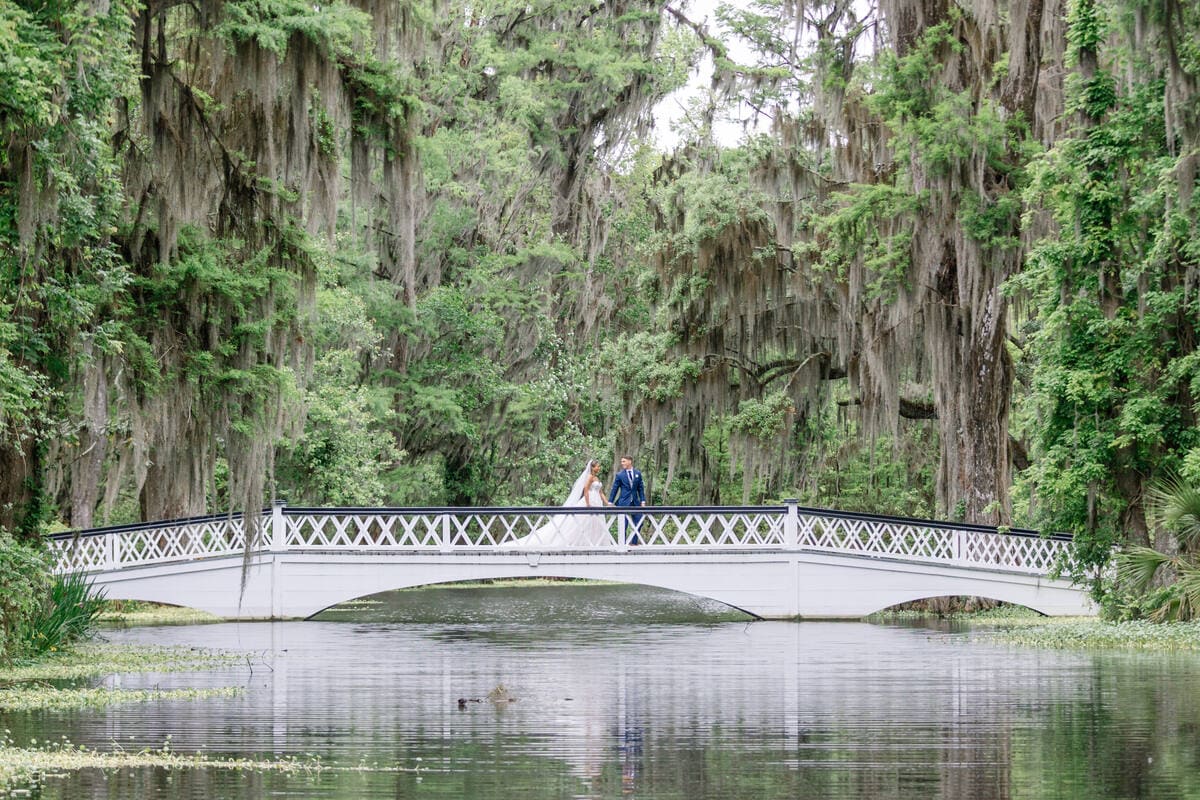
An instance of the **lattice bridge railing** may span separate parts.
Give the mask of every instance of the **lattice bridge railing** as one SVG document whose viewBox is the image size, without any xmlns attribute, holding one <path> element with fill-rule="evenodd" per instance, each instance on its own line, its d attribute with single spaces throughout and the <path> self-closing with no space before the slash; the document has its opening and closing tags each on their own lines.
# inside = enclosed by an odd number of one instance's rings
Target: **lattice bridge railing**
<svg viewBox="0 0 1200 800">
<path fill-rule="evenodd" d="M 856 514 L 788 505 L 757 507 L 652 507 L 638 509 L 522 508 L 298 508 L 277 505 L 259 515 L 219 515 L 59 534 L 49 538 L 58 571 L 108 572 L 132 567 L 244 554 L 249 540 L 251 552 L 444 553 L 493 551 L 498 553 L 561 552 L 817 551 L 870 557 L 958 565 L 1044 575 L 1064 565 L 1070 557 L 1070 537 L 922 520 Z"/>
</svg>

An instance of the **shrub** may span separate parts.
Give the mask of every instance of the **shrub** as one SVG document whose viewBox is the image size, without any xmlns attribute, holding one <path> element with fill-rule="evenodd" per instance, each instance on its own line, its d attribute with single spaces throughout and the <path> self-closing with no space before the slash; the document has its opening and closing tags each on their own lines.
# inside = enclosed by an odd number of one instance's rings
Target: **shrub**
<svg viewBox="0 0 1200 800">
<path fill-rule="evenodd" d="M 48 597 L 38 610 L 28 621 L 26 642 L 29 654 L 34 655 L 61 649 L 73 642 L 89 638 L 93 635 L 98 617 L 105 609 L 104 592 L 94 590 L 91 580 L 81 574 L 71 574 L 56 577 L 51 585 Z"/>
<path fill-rule="evenodd" d="M 60 649 L 75 641 L 89 638 L 95 629 L 96 621 L 104 606 L 103 593 L 94 591 L 90 580 L 79 574 L 52 576 L 46 554 L 33 546 L 15 541 L 8 533 L 0 529 L 0 661 L 7 662 Z"/>
<path fill-rule="evenodd" d="M 1172 476 L 1152 486 L 1150 494 L 1150 511 L 1160 520 L 1163 528 L 1174 535 L 1175 553 L 1166 553 L 1147 547 L 1130 547 L 1118 555 L 1116 563 L 1117 590 L 1130 596 L 1123 609 L 1129 616 L 1144 616 L 1153 621 L 1182 621 L 1200 619 L 1200 487 L 1183 479 Z"/>
<path fill-rule="evenodd" d="M 44 554 L 33 547 L 16 541 L 4 530 L 0 528 L 0 660 L 7 661 L 24 654 L 27 648 L 28 623 L 41 611 L 49 595 L 52 581 Z"/>
</svg>

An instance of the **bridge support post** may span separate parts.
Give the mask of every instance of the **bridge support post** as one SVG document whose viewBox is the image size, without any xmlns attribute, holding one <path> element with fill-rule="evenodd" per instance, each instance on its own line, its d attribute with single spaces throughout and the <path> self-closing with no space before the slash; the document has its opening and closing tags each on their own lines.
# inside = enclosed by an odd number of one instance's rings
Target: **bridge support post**
<svg viewBox="0 0 1200 800">
<path fill-rule="evenodd" d="M 272 502 L 271 517 L 271 526 L 269 546 L 270 554 L 267 564 L 269 571 L 269 587 L 270 595 L 269 618 L 273 620 L 280 619 L 283 606 L 283 586 L 279 562 L 280 556 L 287 548 L 285 508 L 286 504 L 284 500 L 277 499 Z"/>
<path fill-rule="evenodd" d="M 784 538 L 784 547 L 788 549 L 794 549 L 798 547 L 799 536 L 798 499 L 792 498 L 785 499 L 786 509 L 783 528 Z"/>
<path fill-rule="evenodd" d="M 284 500 L 273 500 L 272 506 L 271 523 L 270 549 L 275 552 L 283 551 L 286 547 L 286 535 L 284 509 L 286 505 Z"/>
</svg>

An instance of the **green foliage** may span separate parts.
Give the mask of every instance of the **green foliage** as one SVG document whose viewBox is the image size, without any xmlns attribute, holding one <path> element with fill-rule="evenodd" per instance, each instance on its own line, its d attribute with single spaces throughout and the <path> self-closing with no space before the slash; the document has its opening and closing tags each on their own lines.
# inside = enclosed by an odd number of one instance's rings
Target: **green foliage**
<svg viewBox="0 0 1200 800">
<path fill-rule="evenodd" d="M 233 697 L 244 693 L 244 688 L 239 686 L 206 688 L 148 689 L 122 689 L 105 686 L 63 688 L 26 685 L 6 692 L 0 702 L 0 708 L 9 712 L 50 711 L 59 712 L 101 709 L 117 705 L 136 703 L 152 703 Z"/>
<path fill-rule="evenodd" d="M 784 108 L 795 109 L 799 118 L 815 118 L 812 108 L 819 88 L 833 96 L 844 90 L 855 67 L 854 51 L 855 43 L 872 17 L 872 9 L 841 7 L 831 14 L 832 5 L 817 5 L 809 14 L 799 15 L 787 0 L 752 0 L 748 2 L 718 4 L 715 16 L 720 25 L 739 43 L 735 50 L 711 35 L 702 42 L 712 55 L 719 75 L 737 76 L 743 99 L 754 109 Z M 740 63 L 734 62 L 731 52 L 742 54 Z M 863 20 L 856 15 L 863 10 L 867 12 Z M 816 18 L 822 18 L 818 26 L 812 24 Z"/>
<path fill-rule="evenodd" d="M 715 417 L 702 434 L 708 469 L 713 472 L 712 502 L 780 503 L 786 498 L 798 498 L 802 505 L 927 519 L 935 516 L 935 478 L 938 462 L 936 427 L 924 422 L 902 421 L 896 437 L 881 436 L 872 442 L 862 435 L 857 419 L 840 415 L 832 403 L 799 415 L 785 392 L 773 392 L 761 400 L 742 401 L 736 414 Z M 694 502 L 699 489 L 694 466 L 681 468 L 667 495 L 655 501 L 685 504 Z M 755 466 L 747 456 L 751 452 L 767 452 L 766 458 L 795 464 L 796 482 L 790 486 L 763 474 L 769 470 Z M 745 471 L 752 470 L 749 482 Z"/>
<path fill-rule="evenodd" d="M 41 610 L 51 586 L 51 580 L 44 554 L 29 545 L 14 541 L 8 533 L 0 527 L 0 661 L 9 661 L 26 653 L 29 646 L 28 624 Z"/>
<path fill-rule="evenodd" d="M 1070 34 L 1075 59 L 1097 59 L 1097 49 L 1105 52 L 1090 77 L 1069 84 L 1068 106 L 1078 113 L 1076 127 L 1030 165 L 1026 204 L 1050 211 L 1058 229 L 1033 245 L 1024 270 L 1011 284 L 1033 300 L 1035 317 L 1026 324 L 1030 392 L 1018 400 L 1016 421 L 1034 440 L 1033 465 L 1020 480 L 1036 512 L 1032 525 L 1075 532 L 1080 565 L 1104 564 L 1114 543 L 1146 544 L 1146 528 L 1141 522 L 1142 486 L 1163 473 L 1179 470 L 1186 456 L 1200 444 L 1200 429 L 1196 425 L 1195 341 L 1200 299 L 1184 288 L 1199 264 L 1194 213 L 1180 205 L 1180 160 L 1164 138 L 1164 80 L 1152 73 L 1132 82 L 1119 81 L 1117 70 L 1102 68 L 1122 52 L 1106 37 L 1111 22 L 1102 4 L 1083 0 L 1073 5 Z"/>
<path fill-rule="evenodd" d="M 907 517 L 932 518 L 936 516 L 934 491 L 937 462 L 936 439 L 929 426 L 911 426 L 897 443 L 888 437 L 882 437 L 871 444 L 843 434 L 813 443 L 812 452 L 801 455 L 809 462 L 808 477 L 794 493 L 804 505 Z"/>
<path fill-rule="evenodd" d="M 1109 27 L 1103 9 L 1103 5 L 1095 0 L 1073 0 L 1068 6 L 1068 23 L 1067 34 L 1069 66 L 1077 66 L 1081 53 L 1089 52 L 1093 53 L 1101 47 L 1109 31 Z"/>
<path fill-rule="evenodd" d="M 294 0 L 233 0 L 223 5 L 221 22 L 217 26 L 216 33 L 235 42 L 251 42 L 283 59 L 293 37 L 304 37 L 332 60 L 355 56 L 357 45 L 371 39 L 371 17 L 365 12 L 339 1 L 315 4 Z"/>
<path fill-rule="evenodd" d="M 860 260 L 872 276 L 868 296 L 872 298 L 890 299 L 904 286 L 911 264 L 911 218 L 921 210 L 921 197 L 905 188 L 887 183 L 854 186 L 851 191 L 833 194 L 830 212 L 815 221 L 815 232 L 830 245 L 820 256 L 819 268 L 832 270 L 840 280 L 845 280 L 851 266 Z"/>
<path fill-rule="evenodd" d="M 732 431 L 766 442 L 787 432 L 786 425 L 795 413 L 794 402 L 789 393 L 782 391 L 774 391 L 762 399 L 750 399 L 740 402 L 737 413 L 729 417 L 729 424 Z"/>
<path fill-rule="evenodd" d="M 926 28 L 902 56 L 890 50 L 881 52 L 871 70 L 864 70 L 863 82 L 871 90 L 865 94 L 866 106 L 883 120 L 890 132 L 898 168 L 893 189 L 911 192 L 912 175 L 943 175 L 981 161 L 1003 182 L 993 189 L 963 185 L 957 188 L 962 227 L 967 235 L 989 246 L 1011 248 L 1017 245 L 1014 233 L 1021 206 L 1019 196 L 1007 189 L 1023 184 L 1023 165 L 1032 154 L 1027 120 L 1004 110 L 991 97 L 949 89 L 938 79 L 950 59 L 956 58 L 964 46 L 955 33 L 962 12 L 953 9 L 947 20 Z M 856 192 L 867 196 L 856 200 L 871 210 L 876 220 L 887 220 L 918 209 L 883 194 L 896 207 L 890 211 L 869 193 L 885 191 L 878 186 Z M 1007 69 L 1006 62 L 990 66 L 999 74 Z"/>
<path fill-rule="evenodd" d="M 1151 502 L 1159 521 L 1174 539 L 1170 544 L 1176 551 L 1175 556 L 1149 547 L 1134 546 L 1124 549 L 1116 558 L 1116 584 L 1108 611 L 1123 616 L 1145 616 L 1154 622 L 1200 619 L 1200 486 L 1171 475 L 1151 487 Z M 1165 573 L 1165 582 L 1155 583 Z"/>
<path fill-rule="evenodd" d="M 34 658 L 46 653 L 62 650 L 74 643 L 87 639 L 94 633 L 99 615 L 104 609 L 103 592 L 94 591 L 90 580 L 82 575 L 51 576 L 45 552 L 30 545 L 16 542 L 0 528 L 0 662 L 11 662 L 15 659 Z"/>
<path fill-rule="evenodd" d="M 1155 520 L 1174 535 L 1181 550 L 1188 553 L 1200 555 L 1200 481 L 1190 482 L 1178 476 L 1168 476 L 1151 487 L 1150 498 L 1153 510 L 1157 512 Z"/>
<path fill-rule="evenodd" d="M 764 157 L 761 141 L 757 147 L 752 145 L 714 153 L 717 163 L 708 169 L 688 169 L 671 183 L 660 183 L 654 188 L 655 202 L 660 208 L 677 208 L 681 220 L 647 241 L 646 248 L 663 252 L 673 259 L 693 256 L 703 244 L 727 230 L 767 221 L 764 194 L 745 178 Z"/>
<path fill-rule="evenodd" d="M 489 496 L 497 502 L 535 505 L 560 504 L 586 462 L 594 457 L 607 465 L 615 461 L 614 438 L 607 422 L 615 417 L 615 408 L 600 395 L 596 387 L 595 356 L 586 350 L 573 354 L 563 341 L 551 343 L 553 354 L 544 373 L 517 387 L 501 415 L 493 424 L 508 427 L 509 444 L 505 453 L 493 456 L 492 479 L 498 484 L 490 489 Z"/>
<path fill-rule="evenodd" d="M 70 405 L 77 391 L 71 382 L 88 346 L 100 354 L 122 349 L 121 329 L 107 317 L 125 296 L 130 273 L 113 238 L 124 206 L 119 161 L 112 149 L 111 117 L 115 100 L 136 87 L 135 53 L 128 48 L 133 22 L 132 4 L 121 0 L 95 9 L 79 3 L 0 3 L 0 139 L 6 143 L 0 151 L 0 445 L 0 471 L 31 465 L 34 472 L 14 496 L 0 498 L 0 523 L 29 536 L 53 515 L 54 498 L 47 496 L 41 462 L 51 439 L 70 437 Z"/>
<path fill-rule="evenodd" d="M 402 456 L 387 426 L 392 418 L 387 395 L 378 388 L 361 383 L 362 362 L 379 358 L 380 335 L 367 314 L 365 301 L 344 287 L 331 283 L 318 291 L 314 343 L 320 353 L 305 392 L 306 421 L 303 434 L 293 444 L 285 445 L 278 462 L 278 484 L 282 495 L 293 504 L 345 506 L 368 506 L 385 504 L 391 493 L 384 476 Z"/>
<path fill-rule="evenodd" d="M 582 368 L 594 345 L 589 319 L 607 326 L 608 290 L 621 291 L 636 268 L 624 262 L 646 226 L 626 206 L 639 185 L 605 166 L 603 179 L 623 191 L 596 191 L 601 159 L 623 138 L 626 119 L 640 113 L 645 99 L 679 85 L 687 73 L 676 64 L 654 62 L 654 43 L 662 13 L 651 4 L 634 4 L 621 9 L 584 2 L 528 3 L 492 0 L 481 5 L 446 7 L 427 20 L 442 46 L 413 72 L 409 88 L 419 98 L 415 141 L 428 207 L 416 249 L 424 278 L 414 305 L 406 308 L 374 288 L 365 271 L 345 285 L 363 296 L 376 328 L 390 333 L 392 365 L 364 376 L 368 384 L 391 393 L 389 426 L 404 455 L 386 477 L 392 502 L 463 504 L 512 500 L 558 503 L 587 451 L 598 455 L 611 449 L 610 420 L 596 391 L 597 370 Z M 645 304 L 638 298 L 615 312 L 645 318 Z M 632 170 L 645 169 L 646 158 L 631 150 L 624 163 Z M 580 209 L 596 201 L 601 223 Z"/>
<path fill-rule="evenodd" d="M 1145 621 L 1131 621 L 1113 622 L 1056 617 L 1043 617 L 1033 621 L 1022 621 L 1012 625 L 992 627 L 972 632 L 972 639 L 1022 646 L 1067 650 L 1096 649 L 1116 649 L 1142 652 L 1155 651 L 1194 651 L 1200 649 L 1200 623 L 1192 622 L 1167 626 L 1151 624 Z"/>
<path fill-rule="evenodd" d="M 0 83 L 0 108 L 4 109 L 6 116 L 24 117 L 30 126 L 43 126 L 51 124 L 56 114 L 54 99 L 54 88 L 59 79 L 58 66 L 63 63 L 65 47 L 36 16 L 15 3 L 7 2 L 0 6 L 0 59 L 6 79 Z"/>
<path fill-rule="evenodd" d="M 21 336 L 22 328 L 12 321 L 0 321 L 0 436 L 11 442 L 20 442 L 33 437 L 46 423 L 46 403 L 50 391 L 48 378 L 15 361 L 10 349 L 16 346 Z M 11 313 L 11 308 L 0 303 L 0 319 Z"/>
<path fill-rule="evenodd" d="M 672 334 L 642 331 L 621 336 L 603 346 L 599 362 L 618 391 L 628 392 L 660 402 L 666 402 L 681 396 L 685 384 L 699 376 L 701 365 L 697 360 L 687 357 L 672 359 L 671 354 L 675 339 Z"/>
<path fill-rule="evenodd" d="M 103 612 L 105 604 L 103 591 L 94 590 L 91 580 L 82 574 L 56 575 L 47 597 L 24 623 L 25 653 L 34 658 L 45 653 L 61 650 L 76 642 L 84 640 L 94 635 L 99 615 Z"/>
</svg>

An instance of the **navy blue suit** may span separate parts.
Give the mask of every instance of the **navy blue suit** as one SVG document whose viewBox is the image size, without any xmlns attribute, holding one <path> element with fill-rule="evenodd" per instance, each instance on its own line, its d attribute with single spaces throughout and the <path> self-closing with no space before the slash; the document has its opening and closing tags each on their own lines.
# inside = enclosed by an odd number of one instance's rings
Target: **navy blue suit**
<svg viewBox="0 0 1200 800">
<path fill-rule="evenodd" d="M 642 506 L 646 500 L 643 478 L 641 473 L 636 469 L 625 470 L 621 469 L 615 473 L 611 487 L 609 501 L 617 506 Z M 629 538 L 629 544 L 639 544 L 638 531 L 643 517 L 639 514 L 629 516 L 629 524 L 634 528 Z"/>
</svg>

